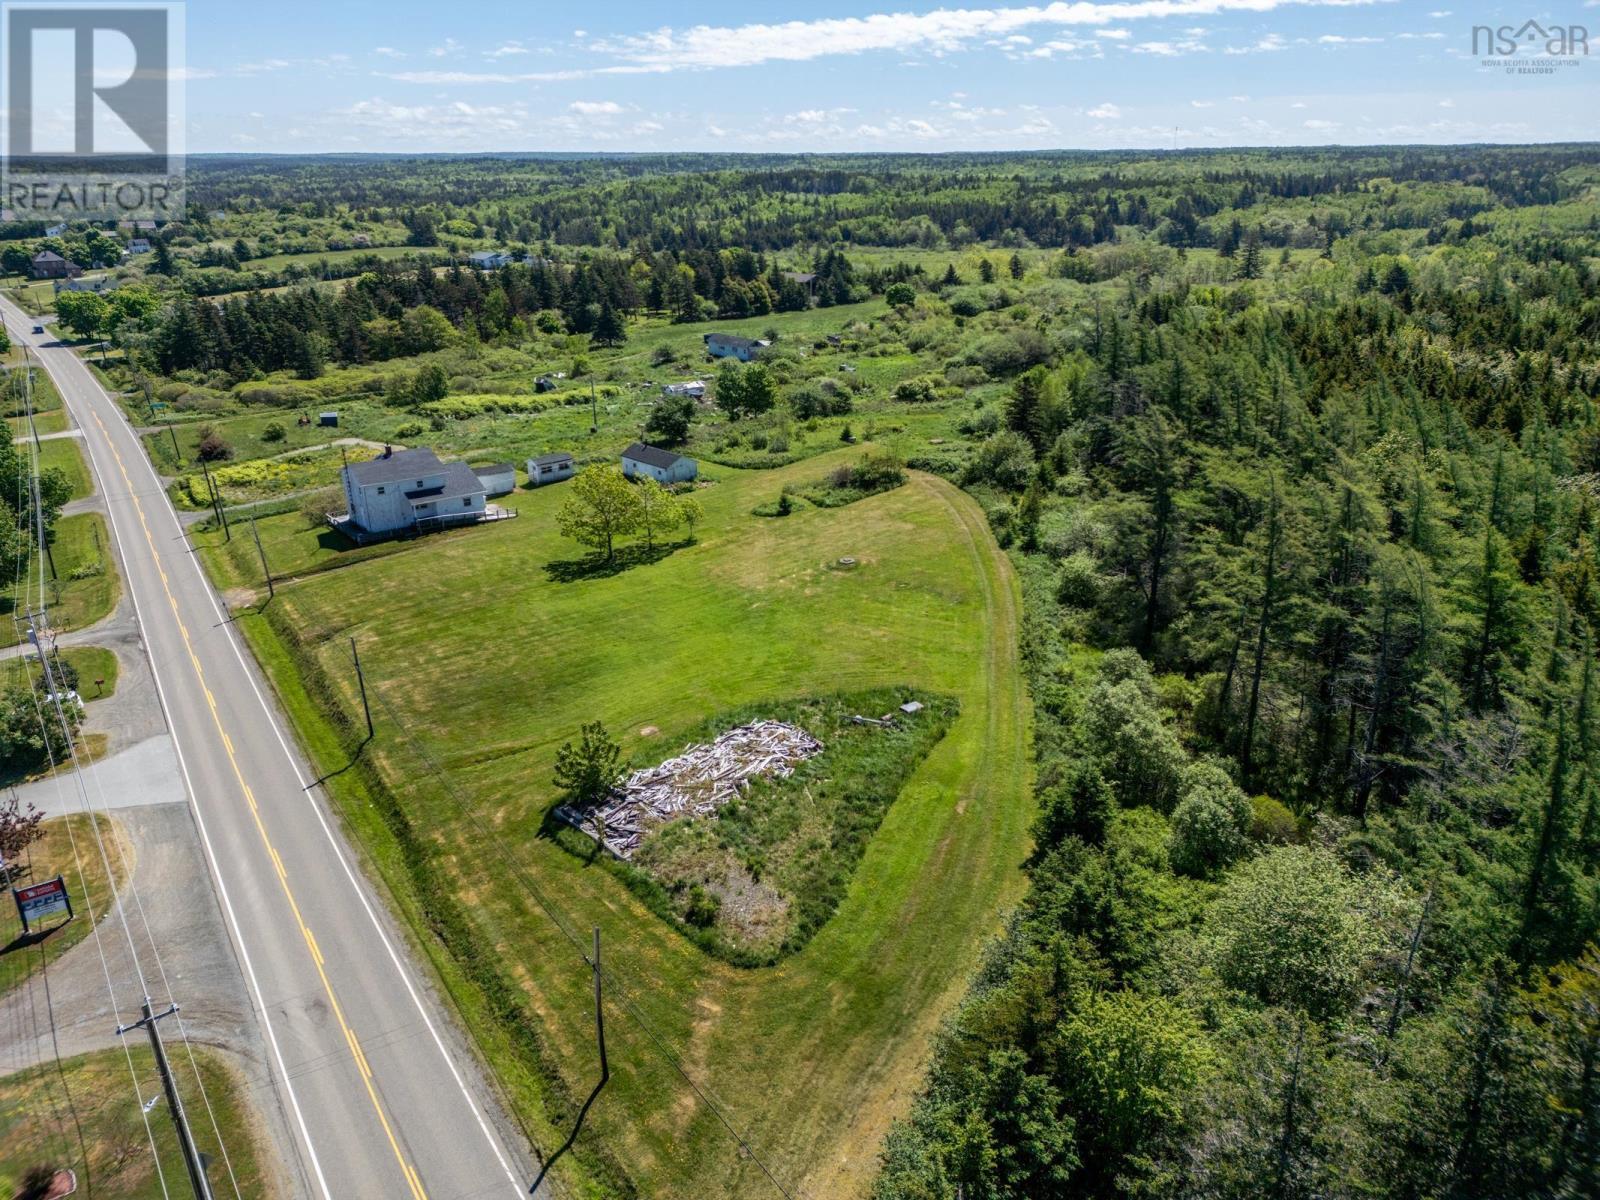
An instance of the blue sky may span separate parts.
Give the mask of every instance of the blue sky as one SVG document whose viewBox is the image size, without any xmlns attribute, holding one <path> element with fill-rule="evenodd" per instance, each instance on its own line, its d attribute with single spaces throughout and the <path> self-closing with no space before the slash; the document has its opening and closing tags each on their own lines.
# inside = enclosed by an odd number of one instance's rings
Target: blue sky
<svg viewBox="0 0 1600 1200">
<path fill-rule="evenodd" d="M 822 3 L 604 3 L 585 5 L 390 3 L 379 6 L 284 0 L 269 6 L 197 0 L 187 4 L 189 151 L 737 150 L 783 152 L 1583 140 L 1596 138 L 1600 53 L 1542 75 L 1511 74 L 1472 55 L 1473 25 L 1585 25 L 1600 33 L 1600 0 L 1561 0 L 1561 6 L 1402 0 L 1130 0 L 977 8 L 834 0 Z"/>
</svg>

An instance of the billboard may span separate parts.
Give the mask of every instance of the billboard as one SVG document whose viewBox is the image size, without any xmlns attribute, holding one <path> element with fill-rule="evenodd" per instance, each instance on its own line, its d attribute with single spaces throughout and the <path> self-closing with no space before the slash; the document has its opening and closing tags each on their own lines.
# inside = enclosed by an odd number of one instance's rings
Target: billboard
<svg viewBox="0 0 1600 1200">
<path fill-rule="evenodd" d="M 63 877 L 59 875 L 55 878 L 38 884 L 12 889 L 25 934 L 35 931 L 39 924 L 61 915 L 71 920 L 73 913 L 70 898 Z"/>
</svg>

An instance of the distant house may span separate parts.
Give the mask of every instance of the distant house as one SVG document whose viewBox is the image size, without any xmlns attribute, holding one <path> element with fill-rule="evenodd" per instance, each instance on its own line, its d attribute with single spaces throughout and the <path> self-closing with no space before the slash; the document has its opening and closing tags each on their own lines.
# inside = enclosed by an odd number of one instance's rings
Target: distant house
<svg viewBox="0 0 1600 1200">
<path fill-rule="evenodd" d="M 484 488 L 487 496 L 501 496 L 512 492 L 516 486 L 515 467 L 509 462 L 473 466 L 472 470 Z"/>
<path fill-rule="evenodd" d="M 686 382 L 666 384 L 661 387 L 662 394 L 666 396 L 686 396 L 696 399 L 704 398 L 708 386 L 703 381 L 695 380 Z"/>
<path fill-rule="evenodd" d="M 713 358 L 734 358 L 741 362 L 749 362 L 771 344 L 766 341 L 731 334 L 711 333 L 703 336 L 707 352 Z"/>
<path fill-rule="evenodd" d="M 119 285 L 119 281 L 110 275 L 102 275 L 92 278 L 73 278 L 59 279 L 54 282 L 54 291 L 58 294 L 62 292 L 85 292 L 102 293 L 115 290 Z"/>
<path fill-rule="evenodd" d="M 45 250 L 35 255 L 31 261 L 31 268 L 34 279 L 50 279 L 75 278 L 82 274 L 82 268 L 53 251 Z"/>
<path fill-rule="evenodd" d="M 494 270 L 504 267 L 512 261 L 512 257 L 508 252 L 481 250 L 470 254 L 468 260 L 470 265 L 481 270 Z"/>
<path fill-rule="evenodd" d="M 350 532 L 358 540 L 371 535 L 390 535 L 482 520 L 486 514 L 486 489 L 472 469 L 463 463 L 441 463 L 431 449 L 394 451 L 387 448 L 381 457 L 342 468 L 343 489 L 349 506 L 346 521 L 355 528 Z"/>
<path fill-rule="evenodd" d="M 569 453 L 558 452 L 528 459 L 526 465 L 530 485 L 536 487 L 563 481 L 572 477 L 575 469 L 574 457 Z"/>
<path fill-rule="evenodd" d="M 636 442 L 623 451 L 621 462 L 624 475 L 630 478 L 652 478 L 662 483 L 685 482 L 696 478 L 698 469 L 696 461 L 668 450 Z"/>
<path fill-rule="evenodd" d="M 124 219 L 118 221 L 118 228 L 122 230 L 134 230 L 153 231 L 157 229 L 158 223 L 153 219 Z"/>
<path fill-rule="evenodd" d="M 149 239 L 142 237 L 137 237 L 130 240 L 127 248 L 129 254 L 134 255 L 146 254 L 152 252 L 153 247 Z"/>
<path fill-rule="evenodd" d="M 50 237 L 59 237 L 66 233 L 69 226 L 65 223 L 59 223 L 54 225 L 47 227 L 45 231 L 45 236 Z"/>
</svg>

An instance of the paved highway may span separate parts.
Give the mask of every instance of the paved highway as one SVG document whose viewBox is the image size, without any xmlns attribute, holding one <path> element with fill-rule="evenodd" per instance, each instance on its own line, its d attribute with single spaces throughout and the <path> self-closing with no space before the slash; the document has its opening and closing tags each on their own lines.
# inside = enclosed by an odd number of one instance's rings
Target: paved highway
<svg viewBox="0 0 1600 1200">
<path fill-rule="evenodd" d="M 324 1200 L 374 1197 L 431 1200 L 522 1196 L 531 1177 L 525 1153 L 511 1147 L 478 1068 L 409 957 L 405 942 L 348 850 L 307 765 L 286 731 L 274 703 L 190 549 L 158 477 L 116 404 L 80 360 L 6 300 L 0 306 L 13 339 L 29 344 L 55 382 L 78 426 L 109 516 L 126 586 L 130 589 L 217 893 L 264 1035 L 309 1196 Z"/>
</svg>

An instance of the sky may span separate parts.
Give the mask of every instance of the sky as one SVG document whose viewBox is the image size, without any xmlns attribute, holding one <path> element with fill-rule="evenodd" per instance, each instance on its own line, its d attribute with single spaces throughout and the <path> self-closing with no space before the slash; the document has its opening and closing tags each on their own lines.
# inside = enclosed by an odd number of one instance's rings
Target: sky
<svg viewBox="0 0 1600 1200">
<path fill-rule="evenodd" d="M 1568 141 L 1596 139 L 1600 56 L 1577 54 L 1540 74 L 1510 70 L 1473 52 L 1473 26 L 1576 25 L 1600 30 L 1600 0 L 1561 0 L 1557 6 L 1421 0 L 1135 0 L 973 8 L 852 0 L 733 4 L 717 0 L 538 5 L 495 2 L 362 4 L 281 0 L 271 5 L 195 0 L 186 9 L 189 152 L 684 151 L 804 152 Z M 1548 62 L 1529 48 L 1516 62 Z"/>
</svg>

